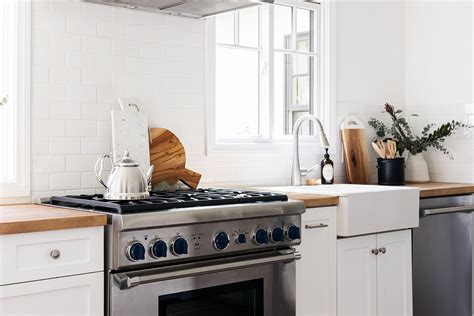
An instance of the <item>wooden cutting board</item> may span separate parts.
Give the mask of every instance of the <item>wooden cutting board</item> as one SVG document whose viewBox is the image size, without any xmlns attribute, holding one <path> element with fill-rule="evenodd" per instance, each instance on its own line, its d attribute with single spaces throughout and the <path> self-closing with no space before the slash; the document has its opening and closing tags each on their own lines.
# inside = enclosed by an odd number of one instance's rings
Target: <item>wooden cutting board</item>
<svg viewBox="0 0 474 316">
<path fill-rule="evenodd" d="M 160 185 L 163 181 L 172 186 L 177 184 L 180 181 L 189 187 L 194 189 L 198 187 L 201 176 L 202 175 L 186 168 L 186 155 L 184 147 L 176 135 L 164 128 L 149 128 L 150 154 L 150 162 L 154 167 L 152 179 L 152 186 Z"/>
<path fill-rule="evenodd" d="M 347 182 L 353 184 L 369 184 L 370 178 L 368 147 L 365 135 L 365 129 L 363 123 L 353 115 L 350 115 L 346 117 L 341 125 L 344 163 L 346 172 Z"/>
</svg>

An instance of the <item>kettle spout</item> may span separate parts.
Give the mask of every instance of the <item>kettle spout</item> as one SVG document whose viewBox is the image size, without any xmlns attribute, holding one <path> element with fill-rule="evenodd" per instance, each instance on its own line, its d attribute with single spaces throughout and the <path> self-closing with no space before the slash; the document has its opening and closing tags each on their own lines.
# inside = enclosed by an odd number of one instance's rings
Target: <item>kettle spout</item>
<svg viewBox="0 0 474 316">
<path fill-rule="evenodd" d="M 152 176 L 154 168 L 154 165 L 151 165 L 146 173 L 146 178 L 149 185 L 151 184 Z"/>
</svg>

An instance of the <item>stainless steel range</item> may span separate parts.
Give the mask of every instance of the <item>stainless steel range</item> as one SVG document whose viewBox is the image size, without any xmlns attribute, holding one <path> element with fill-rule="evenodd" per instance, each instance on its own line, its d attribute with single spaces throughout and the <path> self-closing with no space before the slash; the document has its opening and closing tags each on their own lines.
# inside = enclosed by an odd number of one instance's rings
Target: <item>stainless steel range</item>
<svg viewBox="0 0 474 316">
<path fill-rule="evenodd" d="M 106 229 L 106 314 L 111 315 L 153 315 L 166 316 L 233 315 L 256 316 L 295 315 L 295 261 L 299 256 L 292 247 L 300 244 L 300 233 L 301 215 L 304 211 L 303 202 L 289 201 L 285 195 L 270 193 L 216 189 L 199 189 L 190 191 L 152 193 L 148 199 L 129 201 L 115 201 L 105 200 L 99 195 L 91 196 L 87 195 L 50 198 L 52 205 L 93 210 L 109 214 Z"/>
</svg>

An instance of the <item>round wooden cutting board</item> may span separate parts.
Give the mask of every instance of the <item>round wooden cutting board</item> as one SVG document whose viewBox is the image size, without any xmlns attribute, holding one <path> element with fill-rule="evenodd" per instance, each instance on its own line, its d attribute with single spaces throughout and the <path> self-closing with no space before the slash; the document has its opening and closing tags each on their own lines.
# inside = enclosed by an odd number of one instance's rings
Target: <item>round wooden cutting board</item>
<svg viewBox="0 0 474 316">
<path fill-rule="evenodd" d="M 180 181 L 189 187 L 194 189 L 198 187 L 199 182 L 202 175 L 186 168 L 186 155 L 184 147 L 176 135 L 167 129 L 161 128 L 149 128 L 150 154 L 150 162 L 154 167 L 152 179 L 152 186 L 160 185 L 164 182 L 171 186 L 175 185 Z"/>
</svg>

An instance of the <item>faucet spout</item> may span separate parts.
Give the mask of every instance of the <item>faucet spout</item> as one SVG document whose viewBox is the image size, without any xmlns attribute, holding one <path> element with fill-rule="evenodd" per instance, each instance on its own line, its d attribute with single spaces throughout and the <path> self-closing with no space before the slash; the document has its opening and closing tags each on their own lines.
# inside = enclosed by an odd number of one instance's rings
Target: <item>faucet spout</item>
<svg viewBox="0 0 474 316">
<path fill-rule="evenodd" d="M 302 171 L 300 166 L 299 151 L 299 133 L 302 123 L 306 121 L 310 121 L 319 128 L 320 143 L 322 148 L 329 148 L 330 144 L 325 133 L 323 126 L 320 120 L 316 117 L 312 115 L 304 115 L 298 119 L 294 125 L 293 131 L 294 133 L 294 141 L 293 160 L 291 181 L 291 185 L 296 186 L 300 186 L 302 183 Z"/>
</svg>

